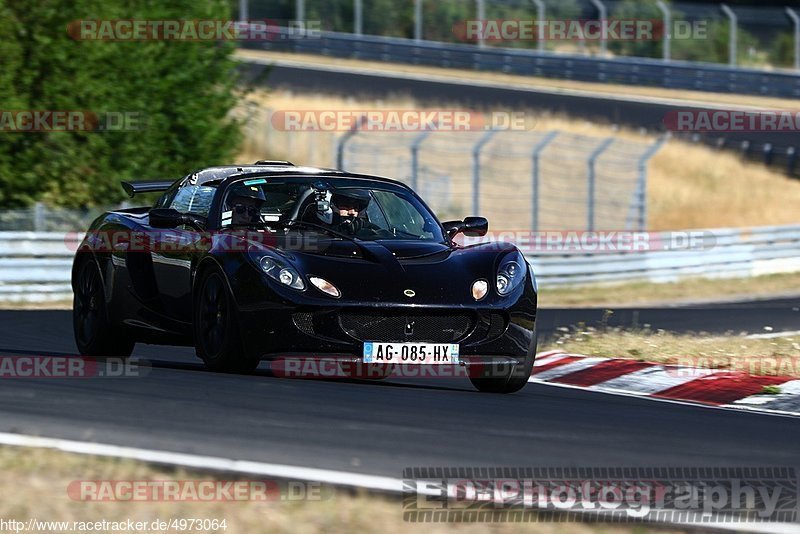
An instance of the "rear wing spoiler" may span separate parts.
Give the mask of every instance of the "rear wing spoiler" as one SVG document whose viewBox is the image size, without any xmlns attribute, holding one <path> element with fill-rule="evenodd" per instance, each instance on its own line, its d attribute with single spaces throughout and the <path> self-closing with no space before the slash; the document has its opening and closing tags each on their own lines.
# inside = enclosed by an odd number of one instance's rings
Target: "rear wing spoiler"
<svg viewBox="0 0 800 534">
<path fill-rule="evenodd" d="M 160 180 L 158 181 L 136 182 L 121 181 L 121 184 L 123 189 L 129 197 L 133 198 L 137 193 L 161 192 L 165 191 L 171 187 L 175 180 L 165 181 L 167 180 Z"/>
</svg>

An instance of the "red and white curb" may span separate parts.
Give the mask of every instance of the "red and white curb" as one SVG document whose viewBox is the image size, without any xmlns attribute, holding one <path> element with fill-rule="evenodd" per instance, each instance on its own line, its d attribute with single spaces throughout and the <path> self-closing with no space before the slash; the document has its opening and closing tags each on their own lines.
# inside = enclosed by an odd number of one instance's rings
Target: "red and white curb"
<svg viewBox="0 0 800 534">
<path fill-rule="evenodd" d="M 778 414 L 800 416 L 800 380 L 784 376 L 757 376 L 739 372 L 675 365 L 667 365 L 620 358 L 600 358 L 568 353 L 560 351 L 538 353 L 529 381 L 580 388 L 603 392 L 629 395 Z M 777 386 L 780 393 L 764 394 L 764 386 Z"/>
</svg>

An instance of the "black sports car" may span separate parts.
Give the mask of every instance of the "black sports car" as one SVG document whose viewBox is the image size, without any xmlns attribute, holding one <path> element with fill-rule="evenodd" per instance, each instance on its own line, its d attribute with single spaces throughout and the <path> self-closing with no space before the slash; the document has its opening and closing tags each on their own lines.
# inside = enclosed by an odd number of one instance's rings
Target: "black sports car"
<svg viewBox="0 0 800 534">
<path fill-rule="evenodd" d="M 262 161 L 252 165 L 209 167 L 172 182 L 122 182 L 130 197 L 141 192 L 164 192 L 154 206 L 111 211 L 95 219 L 81 244 L 72 269 L 74 333 L 78 349 L 83 355 L 129 357 L 136 342 L 193 346 L 209 369 L 226 372 L 252 372 L 262 359 L 310 356 L 332 360 L 352 371 L 357 365 L 385 369 L 402 365 L 462 366 L 480 391 L 515 392 L 526 384 L 535 358 L 537 290 L 533 270 L 513 245 L 489 243 L 461 247 L 453 238 L 458 234 L 483 236 L 489 225 L 482 217 L 440 223 L 422 200 L 408 186 L 390 179 L 326 169 L 295 166 L 288 162 Z"/>
</svg>

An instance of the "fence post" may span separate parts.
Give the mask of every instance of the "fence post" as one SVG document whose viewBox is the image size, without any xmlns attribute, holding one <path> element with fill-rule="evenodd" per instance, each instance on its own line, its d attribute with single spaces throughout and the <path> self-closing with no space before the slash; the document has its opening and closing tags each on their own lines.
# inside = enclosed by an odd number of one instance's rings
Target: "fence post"
<svg viewBox="0 0 800 534">
<path fill-rule="evenodd" d="M 725 4 L 721 4 L 720 8 L 729 19 L 730 23 L 729 40 L 729 65 L 732 67 L 736 66 L 737 60 L 737 16 L 731 8 Z"/>
<path fill-rule="evenodd" d="M 493 129 L 485 132 L 474 146 L 472 152 L 473 166 L 472 164 L 473 176 L 473 186 L 472 205 L 473 215 L 478 216 L 480 205 L 479 201 L 480 187 L 480 157 L 483 146 L 490 141 L 492 137 L 496 134 L 498 130 Z"/>
<path fill-rule="evenodd" d="M 362 0 L 354 0 L 354 33 L 359 36 L 361 36 L 363 32 L 363 7 Z"/>
<path fill-rule="evenodd" d="M 615 137 L 608 137 L 601 142 L 590 155 L 587 162 L 588 180 L 588 187 L 587 210 L 588 211 L 587 226 L 587 231 L 593 231 L 595 226 L 595 199 L 596 181 L 595 164 L 597 159 L 614 141 Z"/>
<path fill-rule="evenodd" d="M 421 143 L 433 132 L 430 130 L 425 130 L 413 138 L 410 148 L 411 152 L 411 163 L 412 167 L 411 172 L 411 188 L 417 191 L 419 170 L 418 167 L 418 154 Z"/>
<path fill-rule="evenodd" d="M 672 32 L 671 34 L 672 27 L 671 12 L 668 6 L 661 0 L 657 0 L 656 3 L 658 7 L 661 11 L 663 16 L 664 34 L 662 45 L 663 51 L 663 57 L 664 61 L 670 61 L 671 57 L 671 44 Z"/>
<path fill-rule="evenodd" d="M 638 164 L 638 176 L 636 192 L 636 198 L 638 205 L 638 230 L 643 232 L 646 228 L 647 216 L 647 164 L 652 157 L 657 153 L 667 140 L 666 136 L 660 138 L 650 147 L 646 151 L 639 159 Z"/>
<path fill-rule="evenodd" d="M 248 0 L 239 0 L 239 22 L 246 22 L 248 19 Z"/>
<path fill-rule="evenodd" d="M 599 0 L 590 0 L 591 2 L 598 10 L 599 17 L 598 17 L 603 25 L 607 19 L 607 9 L 605 5 Z M 606 32 L 601 29 L 600 47 L 601 57 L 605 57 L 607 53 L 607 37 Z"/>
<path fill-rule="evenodd" d="M 531 225 L 531 231 L 538 231 L 539 227 L 538 214 L 539 216 L 539 192 L 540 170 L 539 163 L 541 153 L 547 145 L 559 135 L 560 131 L 554 130 L 545 135 L 539 142 L 534 145 L 532 152 L 532 195 L 531 202 L 532 206 Z"/>
<path fill-rule="evenodd" d="M 422 40 L 423 26 L 423 15 L 422 6 L 423 0 L 414 0 L 414 40 L 418 42 Z"/>
<path fill-rule="evenodd" d="M 45 208 L 44 204 L 40 202 L 36 202 L 34 206 L 34 231 L 40 232 L 45 230 Z"/>
<path fill-rule="evenodd" d="M 480 23 L 481 33 L 478 39 L 478 45 L 480 49 L 485 47 L 484 37 L 485 29 L 485 0 L 476 0 L 477 18 Z"/>
<path fill-rule="evenodd" d="M 305 21 L 305 0 L 296 0 L 295 5 L 295 17 L 297 21 Z"/>
<path fill-rule="evenodd" d="M 343 170 L 344 164 L 343 160 L 344 158 L 344 152 L 345 146 L 349 140 L 357 134 L 361 125 L 363 124 L 366 118 L 365 116 L 361 116 L 361 118 L 339 139 L 337 147 L 337 170 Z"/>
<path fill-rule="evenodd" d="M 537 32 L 537 49 L 540 53 L 544 50 L 545 38 L 544 28 L 545 10 L 545 5 L 543 0 L 531 0 L 535 5 L 537 9 L 537 21 L 538 25 Z"/>
<path fill-rule="evenodd" d="M 263 148 L 263 152 L 267 153 L 271 150 L 273 143 L 273 127 L 272 122 L 273 112 L 272 108 L 266 108 L 263 112 L 266 116 L 266 123 L 264 129 L 265 133 L 263 137 L 265 145 Z"/>
<path fill-rule="evenodd" d="M 794 27 L 794 67 L 796 70 L 800 70 L 800 18 L 794 10 L 789 7 L 785 7 L 785 11 L 787 15 L 793 23 Z"/>
</svg>

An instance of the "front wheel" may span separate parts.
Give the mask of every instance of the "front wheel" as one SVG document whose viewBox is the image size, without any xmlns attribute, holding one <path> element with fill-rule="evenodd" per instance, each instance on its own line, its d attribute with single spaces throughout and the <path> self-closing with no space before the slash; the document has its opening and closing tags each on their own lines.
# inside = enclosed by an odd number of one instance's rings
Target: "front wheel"
<svg viewBox="0 0 800 534">
<path fill-rule="evenodd" d="M 195 299 L 194 314 L 194 335 L 197 355 L 202 359 L 209 370 L 220 372 L 248 374 L 254 371 L 260 361 L 247 358 L 245 354 L 235 315 L 233 301 L 222 274 L 216 271 L 212 271 L 204 276 L 198 283 L 199 291 Z"/>
<path fill-rule="evenodd" d="M 483 373 L 478 376 L 474 376 L 470 372 L 470 380 L 475 388 L 482 392 L 507 394 L 516 392 L 520 390 L 527 384 L 532 372 L 536 353 L 537 343 L 537 334 L 534 328 L 533 335 L 533 346 L 523 362 L 513 365 L 504 366 L 500 368 L 493 366 L 486 366 Z"/>
<path fill-rule="evenodd" d="M 80 354 L 84 356 L 128 358 L 134 349 L 135 343 L 129 335 L 118 327 L 109 323 L 104 290 L 101 276 L 98 268 L 93 260 L 85 260 L 79 268 L 75 282 L 73 304 L 73 328 L 76 345 Z"/>
</svg>

